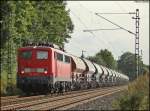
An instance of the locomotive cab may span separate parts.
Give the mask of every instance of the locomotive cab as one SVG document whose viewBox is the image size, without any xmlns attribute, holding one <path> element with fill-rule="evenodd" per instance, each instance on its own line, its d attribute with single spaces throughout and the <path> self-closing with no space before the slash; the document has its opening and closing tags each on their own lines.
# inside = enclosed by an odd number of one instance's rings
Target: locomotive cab
<svg viewBox="0 0 150 111">
<path fill-rule="evenodd" d="M 17 87 L 25 92 L 59 92 L 59 90 L 69 90 L 69 89 L 71 86 L 71 76 L 72 78 L 71 71 L 71 60 L 70 56 L 66 53 L 58 49 L 53 48 L 48 46 L 28 46 L 26 47 L 20 48 L 18 51 L 18 64 L 17 83 Z"/>
<path fill-rule="evenodd" d="M 45 87 L 47 87 L 48 83 L 52 82 L 53 79 L 52 78 L 53 75 L 51 69 L 52 69 L 51 66 L 52 59 L 51 56 L 51 50 L 49 48 L 45 48 L 37 47 L 33 46 L 35 47 L 28 47 L 20 48 L 18 51 L 18 66 L 17 83 L 17 87 L 26 92 L 27 91 L 31 92 L 30 91 L 32 90 L 33 91 L 38 89 L 45 90 L 47 89 Z M 41 88 L 37 88 L 38 85 Z M 46 86 L 44 87 L 42 86 Z M 43 89 L 44 88 L 46 89 Z"/>
</svg>

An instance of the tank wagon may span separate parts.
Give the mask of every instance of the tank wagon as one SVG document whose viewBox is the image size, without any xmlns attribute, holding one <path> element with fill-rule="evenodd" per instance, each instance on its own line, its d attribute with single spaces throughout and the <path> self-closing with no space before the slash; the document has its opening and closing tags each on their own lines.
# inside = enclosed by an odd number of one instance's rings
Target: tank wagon
<svg viewBox="0 0 150 111">
<path fill-rule="evenodd" d="M 18 49 L 18 55 L 17 59 L 18 61 L 17 82 L 17 87 L 24 91 L 25 93 L 36 92 L 56 92 L 74 90 L 84 89 L 91 88 L 101 87 L 105 86 L 120 85 L 126 84 L 129 80 L 129 78 L 125 75 L 117 72 L 113 70 L 97 64 L 90 61 L 84 58 L 82 58 L 69 54 L 52 44 L 45 44 L 44 46 L 42 45 L 31 45 L 23 47 Z"/>
</svg>

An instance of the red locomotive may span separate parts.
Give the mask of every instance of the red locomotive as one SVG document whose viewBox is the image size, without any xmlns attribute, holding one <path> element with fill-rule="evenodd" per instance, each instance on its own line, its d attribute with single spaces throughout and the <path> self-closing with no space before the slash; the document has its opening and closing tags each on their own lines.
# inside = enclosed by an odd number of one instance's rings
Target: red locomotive
<svg viewBox="0 0 150 111">
<path fill-rule="evenodd" d="M 120 84 L 122 83 L 117 81 L 125 81 L 121 84 L 123 84 L 127 82 L 129 80 L 127 76 L 123 76 L 119 75 L 119 80 L 115 81 L 114 77 L 118 77 L 116 72 L 111 70 L 111 71 L 103 66 L 100 66 L 86 59 L 77 57 L 69 54 L 60 49 L 54 45 L 52 44 L 47 44 L 45 45 L 31 45 L 24 47 L 18 49 L 18 62 L 17 83 L 17 87 L 27 93 L 32 92 L 52 92 L 67 91 L 77 89 L 81 89 L 108 85 L 108 83 L 113 85 L 116 84 Z"/>
</svg>

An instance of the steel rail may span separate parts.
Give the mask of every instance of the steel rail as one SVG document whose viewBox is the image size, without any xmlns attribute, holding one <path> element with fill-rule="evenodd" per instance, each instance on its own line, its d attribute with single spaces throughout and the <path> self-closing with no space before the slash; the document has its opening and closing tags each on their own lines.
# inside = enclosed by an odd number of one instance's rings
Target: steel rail
<svg viewBox="0 0 150 111">
<path fill-rule="evenodd" d="M 58 99 L 54 101 L 47 102 L 43 104 L 40 104 L 32 106 L 26 108 L 22 108 L 18 110 L 50 110 L 48 109 L 52 110 L 62 107 L 67 106 L 65 105 L 69 105 L 73 103 L 79 102 L 84 100 L 84 98 L 90 99 L 89 98 L 97 96 L 100 94 L 106 94 L 107 91 L 113 92 L 111 91 L 115 89 L 116 90 L 119 88 L 108 88 L 110 89 L 100 90 L 96 90 L 82 94 L 78 94 L 73 96 L 66 97 L 59 99 Z M 93 95 L 94 93 L 94 96 Z"/>
<path fill-rule="evenodd" d="M 1 106 L 4 106 L 14 104 L 20 102 L 18 103 L 28 101 L 32 100 L 30 101 L 34 100 L 32 99 L 36 100 L 44 98 L 53 97 L 58 96 L 60 95 L 55 95 L 58 93 L 56 93 L 47 95 L 42 95 L 38 96 L 40 95 L 36 96 L 32 96 L 22 97 L 16 96 L 16 99 L 15 97 L 6 99 L 3 100 L 2 98 L 1 102 Z M 64 92 L 63 95 L 66 95 L 80 92 L 86 92 L 87 90 L 91 91 L 89 90 L 94 90 L 92 89 L 84 89 L 86 90 L 74 91 Z M 104 89 L 107 87 L 102 88 Z"/>
<path fill-rule="evenodd" d="M 93 92 L 92 93 L 96 91 L 96 90 L 100 90 L 100 89 L 94 89 L 95 90 L 91 90 L 86 92 L 79 92 L 75 94 L 74 93 L 69 95 L 64 95 L 51 98 L 48 98 L 44 99 L 46 98 L 39 100 L 31 101 L 18 104 L 14 104 L 6 106 L 2 106 L 1 109 L 4 110 L 10 110 L 13 109 L 11 110 L 23 108 L 35 105 L 43 104 L 49 102 L 51 102 L 63 99 L 70 97 L 71 98 L 78 95 L 79 96 L 85 95 L 85 94 L 89 93 Z M 106 90 L 111 89 L 109 88 L 107 89 L 101 89 L 101 91 L 104 90 Z"/>
</svg>

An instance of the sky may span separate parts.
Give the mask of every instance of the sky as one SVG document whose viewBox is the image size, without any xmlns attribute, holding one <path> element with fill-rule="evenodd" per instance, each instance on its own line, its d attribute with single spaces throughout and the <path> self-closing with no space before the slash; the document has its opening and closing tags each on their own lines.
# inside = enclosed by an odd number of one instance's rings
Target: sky
<svg viewBox="0 0 150 111">
<path fill-rule="evenodd" d="M 69 14 L 74 25 L 74 30 L 72 34 L 71 35 L 72 39 L 69 39 L 69 42 L 65 44 L 65 50 L 70 53 L 77 56 L 81 56 L 82 50 L 86 51 L 84 53 L 85 57 L 89 56 L 93 56 L 102 49 L 107 49 L 112 52 L 116 61 L 123 53 L 128 51 L 134 53 L 135 51 L 135 36 L 122 29 L 116 30 L 104 30 L 92 31 L 92 33 L 88 32 L 84 32 L 83 30 L 102 29 L 114 29 L 118 28 L 118 27 L 101 18 L 94 13 L 122 13 L 135 12 L 137 8 L 139 9 L 140 23 L 140 51 L 142 48 L 142 57 L 144 64 L 149 64 L 149 3 L 137 3 L 133 1 L 67 1 L 67 4 L 66 9 L 71 11 L 70 12 Z M 121 26 L 126 29 L 131 31 L 135 33 L 135 20 L 131 18 L 136 15 L 126 14 L 104 14 L 102 16 Z"/>
</svg>

